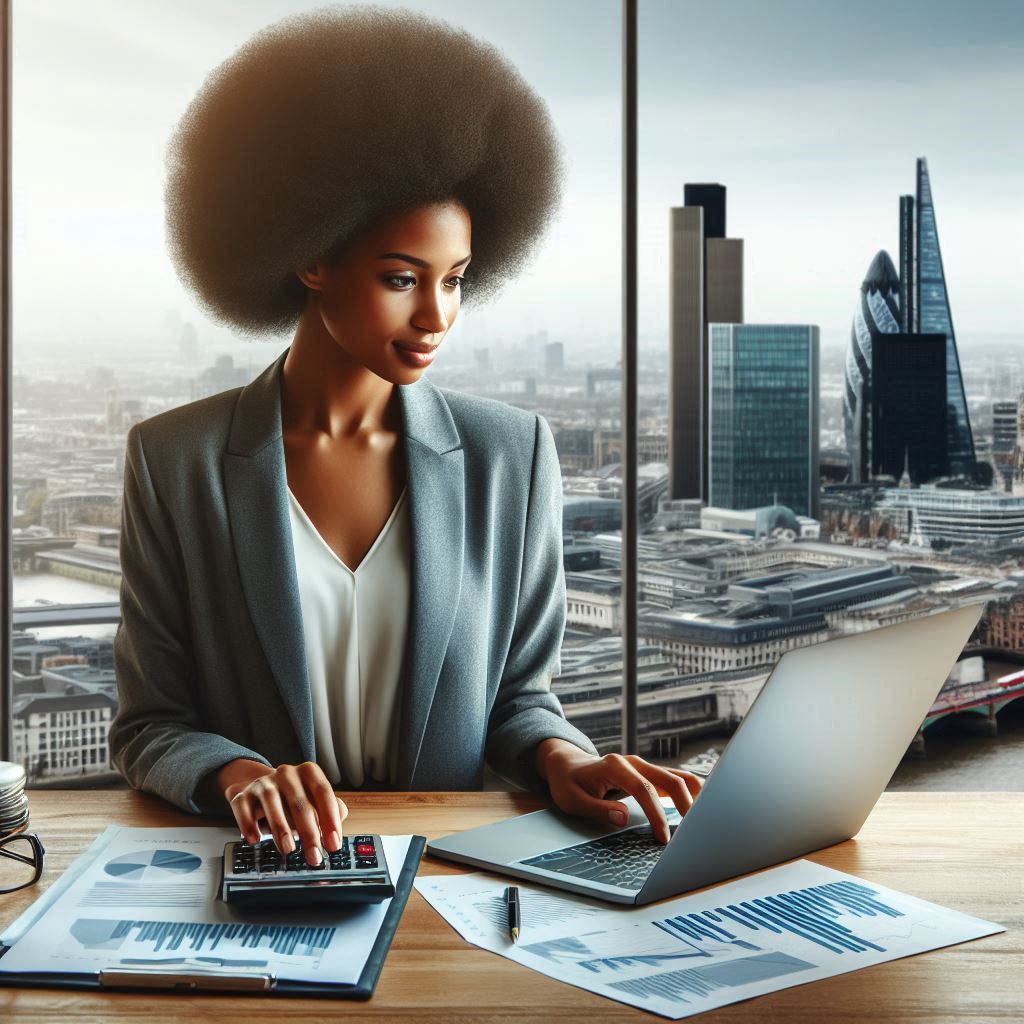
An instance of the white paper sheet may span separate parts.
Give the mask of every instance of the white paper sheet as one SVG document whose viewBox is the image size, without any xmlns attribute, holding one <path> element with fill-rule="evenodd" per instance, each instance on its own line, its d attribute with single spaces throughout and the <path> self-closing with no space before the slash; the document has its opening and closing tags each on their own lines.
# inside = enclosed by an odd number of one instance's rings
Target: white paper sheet
<svg viewBox="0 0 1024 1024">
<path fill-rule="evenodd" d="M 241 911 L 218 900 L 224 844 L 239 836 L 233 828 L 112 828 L 108 843 L 95 846 L 73 866 L 76 876 L 68 881 L 26 930 L 21 917 L 3 936 L 14 945 L 0 960 L 0 972 L 87 972 L 124 967 L 183 972 L 218 971 L 275 975 L 282 979 L 354 984 L 363 969 L 391 901 L 342 909 L 263 912 Z M 404 864 L 411 836 L 383 836 L 384 852 L 394 881 Z"/>
<path fill-rule="evenodd" d="M 518 945 L 510 942 L 502 895 L 510 881 L 482 873 L 417 878 L 413 884 L 425 899 L 468 941 L 556 979 L 669 1018 L 678 1019 L 766 993 L 999 932 L 1004 928 L 802 859 L 704 892 L 648 907 L 618 907 L 520 882 L 522 928 Z"/>
</svg>

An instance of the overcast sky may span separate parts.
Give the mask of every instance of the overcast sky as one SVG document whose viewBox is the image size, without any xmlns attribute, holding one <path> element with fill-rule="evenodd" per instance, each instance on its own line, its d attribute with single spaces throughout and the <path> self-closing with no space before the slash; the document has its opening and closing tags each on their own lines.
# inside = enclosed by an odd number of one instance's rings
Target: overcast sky
<svg viewBox="0 0 1024 1024">
<path fill-rule="evenodd" d="M 641 334 L 651 339 L 667 333 L 667 208 L 680 204 L 685 181 L 717 181 L 727 185 L 729 235 L 745 238 L 747 320 L 817 323 L 827 331 L 847 328 L 863 273 L 879 247 L 897 257 L 898 195 L 913 191 L 915 157 L 928 156 L 954 321 L 961 345 L 994 331 L 1024 339 L 1023 238 L 1024 3 L 903 2 L 640 0 Z M 16 345 L 158 336 L 167 308 L 196 323 L 205 342 L 219 338 L 178 282 L 165 250 L 162 203 L 164 146 L 175 124 L 207 73 L 260 28 L 286 15 L 318 5 L 277 0 L 21 0 L 14 4 L 14 265 Z M 456 328 L 472 340 L 512 340 L 543 327 L 570 347 L 583 339 L 616 335 L 620 320 L 620 3 L 603 0 L 450 0 L 444 3 L 398 3 L 449 20 L 498 45 L 548 103 L 569 160 L 568 192 L 560 217 L 531 268 L 488 309 L 468 314 Z"/>
</svg>

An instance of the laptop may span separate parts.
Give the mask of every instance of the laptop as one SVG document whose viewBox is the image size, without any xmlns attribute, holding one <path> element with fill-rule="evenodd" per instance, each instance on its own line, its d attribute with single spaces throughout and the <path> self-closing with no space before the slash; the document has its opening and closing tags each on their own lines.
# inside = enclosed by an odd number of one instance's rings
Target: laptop
<svg viewBox="0 0 1024 1024">
<path fill-rule="evenodd" d="M 430 841 L 428 854 L 618 903 L 642 905 L 762 868 L 850 839 L 858 832 L 898 766 L 980 618 L 984 605 L 973 604 L 792 650 L 781 657 L 689 809 L 682 817 L 667 808 L 672 836 L 667 846 L 657 841 L 639 805 L 629 797 L 630 817 L 619 829 L 547 809 Z"/>
</svg>

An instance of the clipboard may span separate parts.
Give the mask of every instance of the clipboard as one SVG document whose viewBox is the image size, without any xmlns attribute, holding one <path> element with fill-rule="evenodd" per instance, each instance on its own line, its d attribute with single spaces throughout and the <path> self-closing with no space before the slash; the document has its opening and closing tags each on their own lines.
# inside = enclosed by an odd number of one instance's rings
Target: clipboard
<svg viewBox="0 0 1024 1024">
<path fill-rule="evenodd" d="M 88 972 L 0 972 L 0 987 L 20 987 L 199 993 L 218 992 L 366 1000 L 372 996 L 399 921 L 405 908 L 425 845 L 425 837 L 412 836 L 405 861 L 395 880 L 395 890 L 368 958 L 356 983 L 313 982 L 280 978 L 272 974 L 187 971 L 156 972 L 147 968 L 121 968 Z M 22 934 L 48 909 L 70 882 L 76 862 L 10 927 L 21 926 Z M 79 861 L 90 861 L 104 846 L 105 835 L 101 834 Z M 0 942 L 0 958 L 15 946 Z"/>
</svg>

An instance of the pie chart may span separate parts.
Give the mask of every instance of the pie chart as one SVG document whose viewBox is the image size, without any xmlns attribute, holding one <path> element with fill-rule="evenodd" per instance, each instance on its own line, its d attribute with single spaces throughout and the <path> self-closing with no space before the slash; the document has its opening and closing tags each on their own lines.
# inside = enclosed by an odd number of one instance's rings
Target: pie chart
<svg viewBox="0 0 1024 1024">
<path fill-rule="evenodd" d="M 173 876 L 178 876 L 190 873 L 200 868 L 202 863 L 200 858 L 192 854 L 174 850 L 156 850 L 124 854 L 114 858 L 106 863 L 104 869 L 107 874 L 120 879 L 139 881 L 145 880 L 152 881 L 166 880 Z"/>
</svg>

